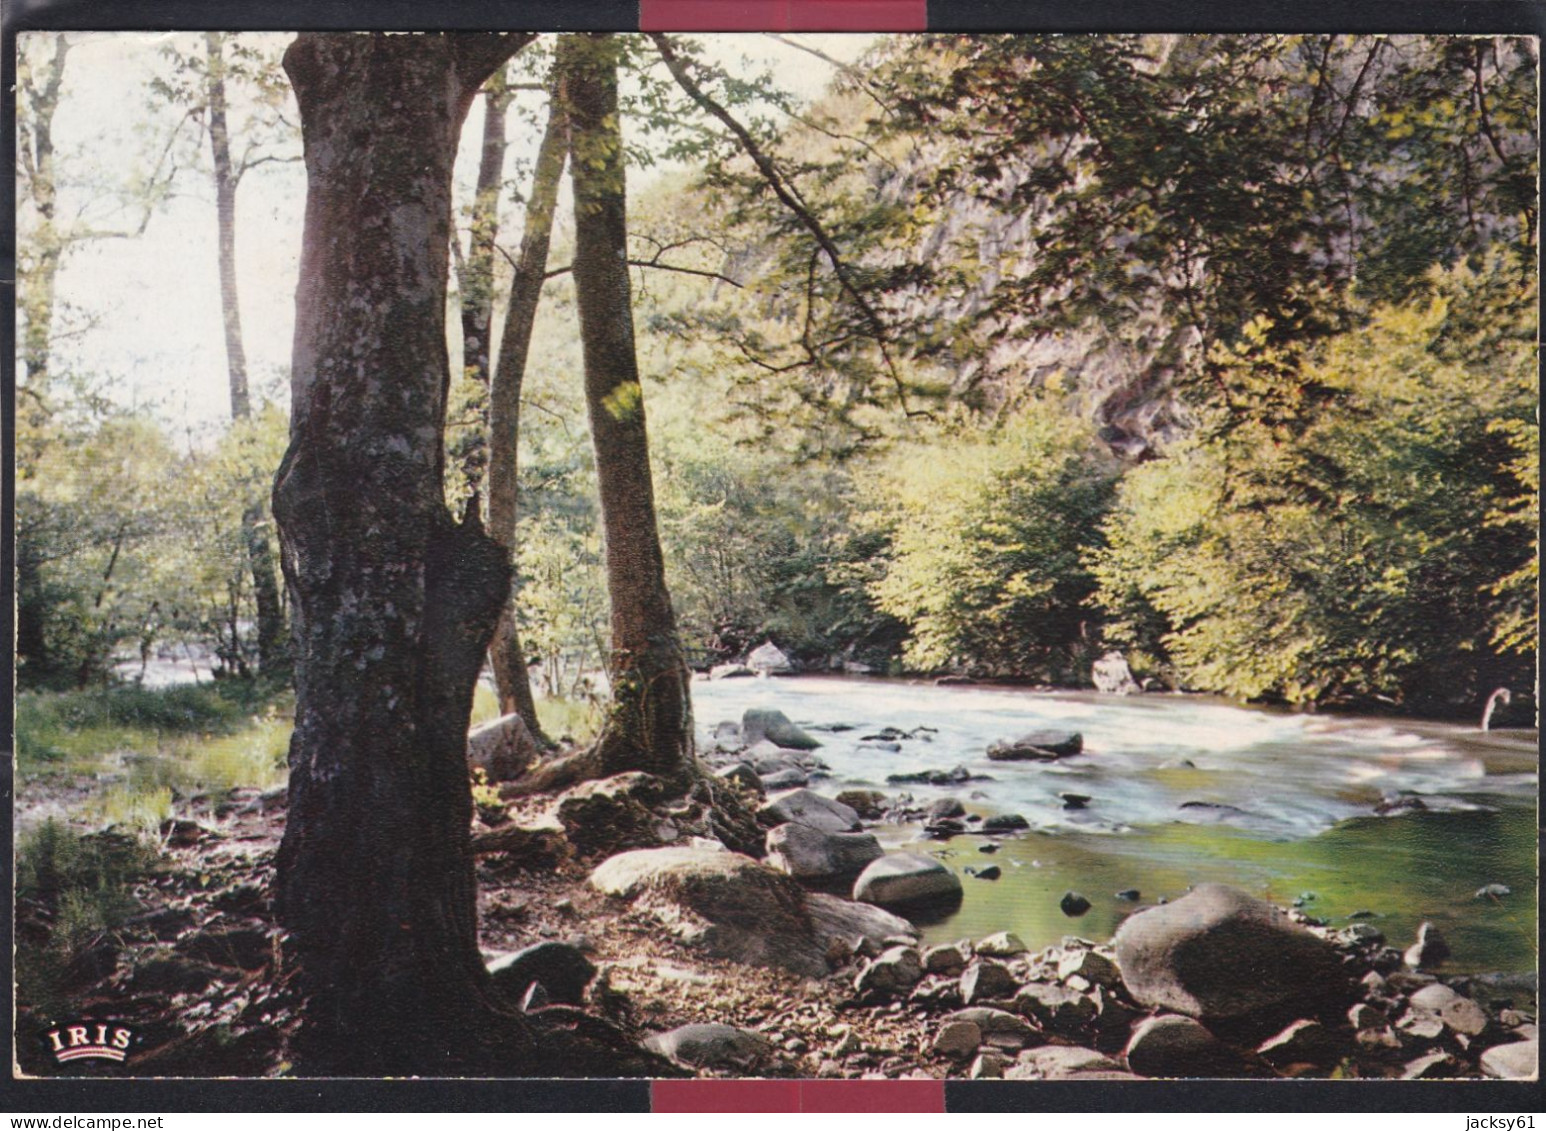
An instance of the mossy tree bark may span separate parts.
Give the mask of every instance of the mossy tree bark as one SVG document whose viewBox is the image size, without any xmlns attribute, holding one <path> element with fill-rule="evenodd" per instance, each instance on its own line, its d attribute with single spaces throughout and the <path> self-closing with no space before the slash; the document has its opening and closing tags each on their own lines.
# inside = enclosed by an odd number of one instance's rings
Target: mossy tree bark
<svg viewBox="0 0 1546 1131">
<path fill-rule="evenodd" d="M 570 122 L 570 162 L 576 225 L 573 275 L 581 332 L 587 412 L 595 450 L 611 611 L 609 672 L 612 688 L 610 715 L 596 752 L 599 772 L 648 771 L 682 781 L 694 767 L 689 673 L 681 647 L 665 578 L 655 510 L 643 398 L 636 359 L 628 269 L 624 156 L 618 118 L 617 74 L 621 46 L 614 36 L 572 34 L 560 38 L 558 65 Z"/>
<path fill-rule="evenodd" d="M 443 503 L 445 409 L 449 382 L 445 306 L 451 220 L 451 171 L 461 124 L 480 83 L 530 36 L 302 34 L 284 56 L 301 110 L 308 188 L 293 359 L 291 442 L 275 482 L 274 502 L 293 611 L 298 717 L 290 751 L 290 810 L 278 861 L 278 909 L 299 948 L 308 1010 L 297 1063 L 306 1072 L 367 1075 L 489 1072 L 493 1056 L 531 1048 L 528 1025 L 498 1002 L 477 948 L 474 876 L 468 841 L 472 809 L 464 749 L 474 685 L 509 583 L 505 550 L 484 533 L 475 513 L 457 522 Z"/>
</svg>

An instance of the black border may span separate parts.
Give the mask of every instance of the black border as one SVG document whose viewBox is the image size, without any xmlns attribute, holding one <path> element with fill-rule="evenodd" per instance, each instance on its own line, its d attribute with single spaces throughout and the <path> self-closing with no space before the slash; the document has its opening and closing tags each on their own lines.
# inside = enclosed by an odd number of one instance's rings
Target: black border
<svg viewBox="0 0 1546 1131">
<path fill-rule="evenodd" d="M 60 1079 L 13 1080 L 7 1063 L 0 1074 L 0 1112 L 355 1112 L 555 1111 L 648 1112 L 649 1083 L 638 1081 L 466 1080 L 285 1080 L 279 1081 Z M 640 20 L 636 0 L 0 0 L 0 83 L 8 93 L 15 83 L 15 35 L 20 30 L 636 30 Z M 1546 3 L 1534 0 L 1044 0 L 928 0 L 929 29 L 944 31 L 1042 30 L 1055 32 L 1252 31 L 1546 34 Z M 946 1082 L 948 1112 L 1147 1111 L 1464 1112 L 1480 1115 L 1546 1111 L 1541 1083 L 1486 1081 L 1315 1081 L 1035 1082 Z M 14 103 L 8 95 L 0 112 L 0 169 L 12 206 L 0 220 L 0 281 L 14 304 Z M 12 639 L 12 565 L 9 532 L 14 503 L 14 468 L 4 459 L 2 504 L 7 527 L 0 560 L 0 639 Z M 15 320 L 0 318 L 0 417 L 6 453 L 14 436 Z M 0 769 L 0 828 L 12 843 L 12 765 L 9 755 Z M 0 985 L 0 1007 L 7 1022 L 4 1049 L 11 1061 L 11 979 Z M 13 910 L 9 897 L 0 902 L 0 924 L 9 925 Z M 8 896 L 12 857 L 7 851 L 2 867 Z M 11 705 L 11 680 L 0 691 Z"/>
</svg>

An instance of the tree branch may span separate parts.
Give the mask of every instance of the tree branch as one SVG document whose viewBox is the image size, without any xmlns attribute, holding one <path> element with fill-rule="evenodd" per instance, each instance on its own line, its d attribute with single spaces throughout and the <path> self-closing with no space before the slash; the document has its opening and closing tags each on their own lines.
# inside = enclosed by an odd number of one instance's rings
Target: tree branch
<svg viewBox="0 0 1546 1131">
<path fill-rule="evenodd" d="M 888 117 L 894 117 L 894 111 L 890 105 L 876 93 L 860 69 L 840 61 L 814 47 L 799 42 L 777 33 L 765 33 L 768 38 L 811 55 L 827 63 L 842 74 L 854 81 L 858 87 L 876 103 Z"/>
<path fill-rule="evenodd" d="M 743 284 L 732 278 L 718 272 L 675 265 L 659 262 L 658 259 L 644 260 L 630 258 L 624 261 L 628 267 L 651 268 L 713 279 L 727 283 L 739 289 L 743 288 Z M 549 269 L 544 274 L 544 280 L 570 273 L 572 268 L 569 264 L 561 267 Z M 513 265 L 514 261 L 504 249 L 500 248 L 501 254 Z"/>
<path fill-rule="evenodd" d="M 907 417 L 928 416 L 926 412 L 913 411 L 908 405 L 906 387 L 888 347 L 888 330 L 879 315 L 853 280 L 849 269 L 831 237 L 795 189 L 778 170 L 771 157 L 763 151 L 745 127 L 694 80 L 670 38 L 661 33 L 650 33 L 650 37 L 674 78 L 694 103 L 729 129 L 778 198 L 799 220 L 816 241 L 831 264 L 841 286 L 858 308 L 869 325 L 887 371 L 896 390 L 900 406 Z"/>
</svg>

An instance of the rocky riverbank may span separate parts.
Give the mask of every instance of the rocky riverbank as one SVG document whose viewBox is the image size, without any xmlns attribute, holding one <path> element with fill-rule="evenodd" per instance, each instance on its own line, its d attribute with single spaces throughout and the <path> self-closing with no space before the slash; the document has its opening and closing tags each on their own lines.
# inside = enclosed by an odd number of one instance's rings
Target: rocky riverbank
<svg viewBox="0 0 1546 1131">
<path fill-rule="evenodd" d="M 1334 929 L 1228 888 L 1207 884 L 1168 904 L 1134 908 L 1111 942 L 1073 936 L 1034 951 L 1009 932 L 923 947 L 918 926 L 959 896 L 960 876 L 924 852 L 885 852 L 868 825 L 903 804 L 882 790 L 836 800 L 801 788 L 769 792 L 754 752 L 814 769 L 816 760 L 783 719 L 763 718 L 722 739 L 720 775 L 675 798 L 649 775 L 625 775 L 556 795 L 482 802 L 473 842 L 478 855 L 481 937 L 492 972 L 515 1009 L 574 1004 L 612 1021 L 632 1039 L 703 1075 L 847 1078 L 1468 1077 L 1524 1078 L 1537 1071 L 1535 978 L 1444 977 L 1442 940 L 1430 929 L 1419 939 L 1386 939 L 1370 922 Z M 188 798 L 164 828 L 161 865 L 133 892 L 140 908 L 125 923 L 78 946 L 56 1000 L 19 1002 L 18 1049 L 24 1071 L 56 1075 L 42 1035 L 60 1016 L 110 1016 L 135 1028 L 136 1041 L 127 1064 L 87 1071 L 152 1075 L 285 1075 L 296 1016 L 286 941 L 266 897 L 285 806 L 283 793 Z M 24 947 L 47 939 L 50 908 L 18 907 L 18 938 Z M 942 809 L 916 815 L 946 833 L 959 817 Z"/>
</svg>

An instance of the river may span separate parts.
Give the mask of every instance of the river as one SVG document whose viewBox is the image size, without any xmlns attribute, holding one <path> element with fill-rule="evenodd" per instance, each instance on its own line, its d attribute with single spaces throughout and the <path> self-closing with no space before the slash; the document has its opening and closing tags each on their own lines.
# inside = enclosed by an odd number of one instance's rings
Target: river
<svg viewBox="0 0 1546 1131">
<path fill-rule="evenodd" d="M 1421 920 L 1434 921 L 1451 944 L 1453 972 L 1535 970 L 1538 733 L 1367 717 L 1298 714 L 1198 696 L 1154 695 L 1122 697 L 845 677 L 783 677 L 694 683 L 700 742 L 719 720 L 739 720 L 746 707 L 773 707 L 814 731 L 832 775 L 811 784 L 820 793 L 871 787 L 924 802 L 953 795 L 975 814 L 1019 813 L 1032 829 L 1005 839 L 967 833 L 945 842 L 921 840 L 917 824 L 876 828 L 885 846 L 933 853 L 955 870 L 999 864 L 1003 876 L 995 881 L 963 877 L 966 895 L 957 913 L 924 927 L 930 943 L 1011 929 L 1034 949 L 1073 934 L 1103 942 L 1134 909 L 1207 881 L 1227 882 L 1283 905 L 1298 901 L 1306 912 L 1335 926 L 1367 920 L 1399 948 L 1410 944 Z M 1084 754 L 1051 763 L 999 763 L 986 758 L 989 743 L 1039 728 L 1075 730 L 1084 736 Z M 947 787 L 886 784 L 887 775 L 959 766 L 994 779 Z M 883 726 L 916 733 L 890 752 L 863 738 Z M 1093 904 L 1082 918 L 1065 917 L 1058 903 L 1072 889 Z M 1415 796 L 1426 808 L 1373 816 L 1377 802 Z M 1503 884 L 1512 893 L 1499 899 L 1475 894 L 1488 884 Z M 1066 809 L 1060 793 L 1088 795 L 1083 809 Z M 1141 892 L 1139 903 L 1116 897 L 1129 888 Z"/>
</svg>

